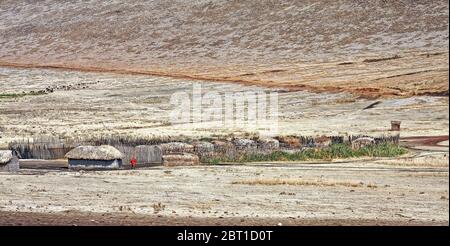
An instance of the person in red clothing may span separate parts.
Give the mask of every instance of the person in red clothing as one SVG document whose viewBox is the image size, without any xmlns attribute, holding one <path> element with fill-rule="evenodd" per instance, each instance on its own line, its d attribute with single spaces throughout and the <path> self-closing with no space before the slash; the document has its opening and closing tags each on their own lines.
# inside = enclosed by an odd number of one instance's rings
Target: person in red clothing
<svg viewBox="0 0 450 246">
<path fill-rule="evenodd" d="M 135 157 L 132 157 L 130 161 L 131 167 L 133 169 L 136 167 L 137 163 L 137 161 Z"/>
</svg>

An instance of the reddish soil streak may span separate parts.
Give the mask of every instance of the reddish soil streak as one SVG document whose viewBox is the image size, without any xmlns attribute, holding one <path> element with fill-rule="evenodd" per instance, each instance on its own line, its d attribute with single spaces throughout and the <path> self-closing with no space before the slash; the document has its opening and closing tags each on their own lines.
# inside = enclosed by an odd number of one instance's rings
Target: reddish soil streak
<svg viewBox="0 0 450 246">
<path fill-rule="evenodd" d="M 413 137 L 407 137 L 401 138 L 401 141 L 406 143 L 409 147 L 410 145 L 417 146 L 439 146 L 438 143 L 449 140 L 449 136 L 415 136 Z"/>
<path fill-rule="evenodd" d="M 291 92 L 300 91 L 308 91 L 318 93 L 331 93 L 348 92 L 359 97 L 369 99 L 399 97 L 405 97 L 408 95 L 402 96 L 398 94 L 385 92 L 381 94 L 377 88 L 353 88 L 334 86 L 314 86 L 302 84 L 294 84 L 296 85 L 280 83 L 275 81 L 266 81 L 246 79 L 242 79 L 242 77 L 230 76 L 232 77 L 212 76 L 206 76 L 192 75 L 181 73 L 168 73 L 157 71 L 147 71 L 117 68 L 113 69 L 108 69 L 97 67 L 86 67 L 88 66 L 78 67 L 60 64 L 49 64 L 45 65 L 35 64 L 24 64 L 4 62 L 0 62 L 0 66 L 4 67 L 21 68 L 30 68 L 53 69 L 71 70 L 87 72 L 106 73 L 137 75 L 144 75 L 166 77 L 178 79 L 183 79 L 198 80 L 212 82 L 229 82 L 236 83 L 248 86 L 260 86 L 268 88 L 283 89 Z M 448 95 L 448 91 L 443 93 L 444 95 Z M 423 93 L 422 95 L 428 95 L 428 93 Z"/>
</svg>

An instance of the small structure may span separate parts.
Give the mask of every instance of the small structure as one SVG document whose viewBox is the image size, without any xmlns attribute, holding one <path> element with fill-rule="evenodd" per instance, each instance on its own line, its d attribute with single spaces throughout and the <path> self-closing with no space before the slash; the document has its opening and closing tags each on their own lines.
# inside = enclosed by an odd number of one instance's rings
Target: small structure
<svg viewBox="0 0 450 246">
<path fill-rule="evenodd" d="M 19 161 L 17 157 L 18 156 L 15 156 L 11 150 L 0 150 L 0 171 L 4 171 L 8 172 L 17 171 L 19 170 Z"/>
<path fill-rule="evenodd" d="M 400 129 L 401 121 L 391 121 L 391 131 L 400 131 Z"/>
<path fill-rule="evenodd" d="M 217 153 L 226 153 L 232 150 L 234 150 L 234 145 L 231 143 L 227 141 L 215 140 L 211 142 L 212 143 L 214 147 L 214 151 Z"/>
<path fill-rule="evenodd" d="M 162 151 L 163 154 L 168 154 L 187 153 L 193 153 L 194 151 L 194 146 L 192 145 L 181 142 L 171 142 L 169 143 L 165 143 L 160 145 L 160 147 Z"/>
<path fill-rule="evenodd" d="M 292 149 L 296 149 L 301 147 L 301 143 L 299 137 L 293 136 L 282 136 L 278 137 L 279 142 L 280 146 L 280 147 L 285 148 Z"/>
<path fill-rule="evenodd" d="M 242 151 L 255 151 L 257 148 L 257 143 L 254 141 L 250 139 L 241 138 L 239 139 L 235 139 L 233 142 L 237 150 Z"/>
<path fill-rule="evenodd" d="M 352 141 L 352 149 L 357 150 L 367 146 L 373 145 L 375 144 L 375 140 L 373 138 L 367 137 L 362 137 L 357 139 L 356 139 Z"/>
<path fill-rule="evenodd" d="M 329 147 L 332 143 L 332 138 L 327 136 L 319 136 L 321 137 L 316 137 L 314 140 L 314 144 L 316 148 L 322 148 Z"/>
<path fill-rule="evenodd" d="M 204 141 L 193 142 L 194 150 L 197 153 L 207 153 L 214 152 L 214 144 Z"/>
<path fill-rule="evenodd" d="M 157 164 L 161 165 L 162 161 L 162 151 L 160 147 L 155 145 L 140 145 L 135 147 L 134 153 L 136 160 L 137 158 L 138 167 L 141 166 L 151 166 Z"/>
<path fill-rule="evenodd" d="M 199 165 L 200 161 L 198 156 L 190 153 L 182 153 L 178 154 L 173 154 L 163 155 L 163 165 L 166 166 L 188 166 Z"/>
<path fill-rule="evenodd" d="M 278 140 L 277 139 L 269 138 L 260 138 L 257 143 L 258 145 L 258 149 L 259 149 L 264 152 L 269 152 L 279 150 L 280 145 Z"/>
<path fill-rule="evenodd" d="M 78 170 L 84 169 L 88 170 L 97 169 L 117 169 L 121 168 L 122 164 L 123 155 L 120 151 L 115 148 L 111 146 L 105 145 L 100 146 L 79 146 L 68 152 L 65 156 L 68 160 L 69 165 L 69 169 Z"/>
<path fill-rule="evenodd" d="M 196 154 L 201 158 L 211 157 L 214 156 L 215 152 L 214 144 L 204 141 L 198 141 L 193 143 L 194 149 L 195 154 Z"/>
<path fill-rule="evenodd" d="M 169 143 L 165 143 L 160 145 L 162 152 L 162 162 L 164 166 L 187 166 L 196 165 L 200 164 L 199 156 L 194 154 L 194 146 L 192 145 L 180 142 L 173 142 Z"/>
</svg>

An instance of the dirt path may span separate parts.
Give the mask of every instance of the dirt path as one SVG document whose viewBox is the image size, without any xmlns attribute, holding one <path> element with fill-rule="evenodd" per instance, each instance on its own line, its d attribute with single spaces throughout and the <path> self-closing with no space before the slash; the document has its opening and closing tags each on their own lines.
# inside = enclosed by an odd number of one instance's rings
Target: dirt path
<svg viewBox="0 0 450 246">
<path fill-rule="evenodd" d="M 449 192 L 448 187 L 448 151 L 415 150 L 413 155 L 394 158 L 339 160 L 330 162 L 288 163 L 253 163 L 237 165 L 223 165 L 184 167 L 156 167 L 134 170 L 76 172 L 66 170 L 64 161 L 25 161 L 19 173 L 0 173 L 0 225 L 276 225 L 280 223 L 284 225 L 448 225 Z M 436 144 L 446 137 L 416 137 L 409 144 L 413 147 L 417 144 Z M 280 180 L 293 184 L 278 185 Z"/>
<path fill-rule="evenodd" d="M 448 135 L 444 135 L 442 136 L 418 136 L 404 137 L 400 140 L 402 145 L 411 149 L 417 150 L 438 151 L 449 151 L 449 147 L 448 143 L 449 137 Z"/>
<path fill-rule="evenodd" d="M 401 138 L 401 141 L 405 143 L 409 146 L 413 145 L 418 146 L 439 146 L 439 143 L 442 142 L 450 140 L 448 135 L 445 136 L 419 136 L 405 137 Z"/>
</svg>

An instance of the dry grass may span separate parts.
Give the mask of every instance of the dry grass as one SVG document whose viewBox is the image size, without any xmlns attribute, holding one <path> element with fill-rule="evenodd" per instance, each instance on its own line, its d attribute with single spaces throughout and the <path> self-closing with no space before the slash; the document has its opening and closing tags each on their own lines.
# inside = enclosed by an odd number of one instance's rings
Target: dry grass
<svg viewBox="0 0 450 246">
<path fill-rule="evenodd" d="M 448 178 L 449 177 L 449 173 L 447 172 L 416 172 L 418 173 L 413 173 L 406 175 L 409 177 L 444 177 Z"/>
<path fill-rule="evenodd" d="M 196 210 L 211 210 L 212 208 L 213 203 L 211 202 L 207 202 L 203 203 L 198 203 L 188 207 L 191 209 Z"/>
<path fill-rule="evenodd" d="M 365 186 L 370 188 L 374 188 L 378 187 L 374 184 L 369 184 L 365 185 L 363 182 L 357 181 L 338 181 L 334 180 L 312 179 L 289 179 L 271 178 L 266 179 L 242 180 L 232 182 L 232 184 L 255 185 L 283 185 L 306 186 L 322 186 L 331 187 L 335 186 L 352 187 L 363 187 Z"/>
<path fill-rule="evenodd" d="M 411 166 L 432 167 L 448 167 L 449 165 L 449 161 L 448 156 L 441 156 L 439 157 L 435 156 L 432 156 L 428 157 L 419 157 L 407 158 L 391 160 L 385 160 L 377 162 L 378 163 L 391 165 L 404 166 Z"/>
<path fill-rule="evenodd" d="M 157 214 L 165 209 L 166 207 L 165 205 L 159 202 L 157 203 L 156 203 L 152 205 L 154 213 L 155 214 Z"/>
</svg>

